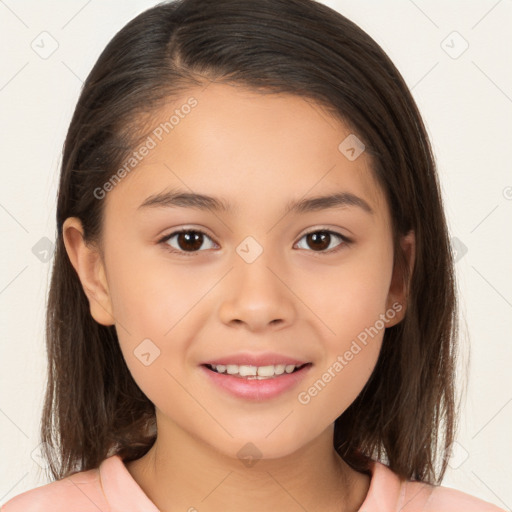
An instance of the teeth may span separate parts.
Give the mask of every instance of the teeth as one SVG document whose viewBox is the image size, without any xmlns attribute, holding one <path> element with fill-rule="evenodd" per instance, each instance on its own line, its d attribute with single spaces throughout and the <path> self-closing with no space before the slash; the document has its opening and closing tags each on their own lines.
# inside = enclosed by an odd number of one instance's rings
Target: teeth
<svg viewBox="0 0 512 512">
<path fill-rule="evenodd" d="M 240 366 L 239 365 L 238 370 L 239 375 L 243 377 L 248 376 L 254 376 L 257 374 L 257 370 L 258 368 L 254 366 Z"/>
<path fill-rule="evenodd" d="M 279 364 L 277 365 L 270 365 L 257 367 L 248 365 L 210 365 L 212 369 L 218 373 L 226 373 L 230 375 L 235 375 L 241 377 L 251 377 L 257 379 L 271 378 L 277 375 L 280 375 L 284 373 L 292 373 L 297 368 L 303 365 L 289 365 Z"/>
<path fill-rule="evenodd" d="M 285 371 L 286 365 L 276 365 L 274 371 L 274 372 L 276 375 L 280 375 L 284 373 Z"/>
<path fill-rule="evenodd" d="M 259 367 L 258 366 L 257 371 L 258 376 L 267 377 L 272 377 L 275 373 L 275 369 L 273 365 Z"/>
</svg>

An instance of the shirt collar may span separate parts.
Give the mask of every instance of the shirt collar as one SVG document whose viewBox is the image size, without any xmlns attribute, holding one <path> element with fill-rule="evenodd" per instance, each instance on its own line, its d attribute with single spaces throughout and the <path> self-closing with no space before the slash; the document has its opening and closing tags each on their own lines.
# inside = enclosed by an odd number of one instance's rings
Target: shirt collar
<svg viewBox="0 0 512 512">
<path fill-rule="evenodd" d="M 100 475 L 100 481 L 102 485 L 105 496 L 111 508 L 111 512 L 125 512 L 129 510 L 131 512 L 160 512 L 157 508 L 134 479 L 127 469 L 119 455 L 114 455 L 103 460 L 99 467 Z"/>
<path fill-rule="evenodd" d="M 371 479 L 369 489 L 366 497 L 363 503 L 359 509 L 359 512 L 388 512 L 392 510 L 399 510 L 400 506 L 403 501 L 403 494 L 405 490 L 402 485 L 403 481 L 387 466 L 377 461 L 372 461 L 370 464 Z"/>
<path fill-rule="evenodd" d="M 129 510 L 133 512 L 159 512 L 156 506 L 148 497 L 130 474 L 119 455 L 114 455 L 105 459 L 99 466 L 100 478 L 104 493 L 111 508 L 111 512 L 125 512 Z M 373 460 L 370 465 L 371 479 L 368 493 L 363 503 L 359 509 L 360 512 L 386 512 L 396 509 L 397 505 L 403 501 L 403 492 L 401 479 L 385 465 Z"/>
</svg>

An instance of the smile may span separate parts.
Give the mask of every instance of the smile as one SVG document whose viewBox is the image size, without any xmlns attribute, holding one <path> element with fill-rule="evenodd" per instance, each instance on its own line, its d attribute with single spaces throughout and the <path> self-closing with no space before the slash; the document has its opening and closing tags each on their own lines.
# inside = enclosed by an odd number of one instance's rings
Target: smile
<svg viewBox="0 0 512 512">
<path fill-rule="evenodd" d="M 248 380 L 257 379 L 259 380 L 271 378 L 284 374 L 291 374 L 309 363 L 298 365 L 284 364 L 260 366 L 242 365 L 206 365 L 211 370 L 220 374 L 227 374 L 242 378 L 247 378 Z"/>
<path fill-rule="evenodd" d="M 205 375 L 212 384 L 223 392 L 235 397 L 247 400 L 260 401 L 272 399 L 296 387 L 303 380 L 312 366 L 311 362 L 298 365 L 292 364 L 280 364 L 260 366 L 228 364 L 224 365 L 204 364 L 200 366 Z"/>
</svg>

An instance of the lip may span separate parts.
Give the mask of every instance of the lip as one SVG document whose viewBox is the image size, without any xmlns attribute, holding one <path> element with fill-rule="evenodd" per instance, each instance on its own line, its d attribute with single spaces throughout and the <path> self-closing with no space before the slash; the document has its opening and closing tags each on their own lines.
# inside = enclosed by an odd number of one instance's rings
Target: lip
<svg viewBox="0 0 512 512">
<path fill-rule="evenodd" d="M 200 368 L 211 383 L 232 396 L 246 400 L 257 401 L 263 401 L 272 399 L 296 387 L 305 377 L 311 368 L 313 363 L 307 363 L 301 368 L 289 374 L 285 373 L 271 378 L 258 380 L 238 377 L 232 375 L 217 373 L 206 366 L 207 363 L 200 366 Z M 291 362 L 288 364 L 303 364 Z M 258 364 L 257 366 L 264 366 L 264 364 Z M 214 362 L 213 364 L 223 364 Z"/>
<path fill-rule="evenodd" d="M 209 365 L 234 365 L 263 366 L 283 364 L 288 365 L 302 365 L 308 363 L 308 361 L 300 360 L 280 354 L 268 352 L 264 353 L 255 354 L 247 352 L 234 354 L 222 357 L 218 359 L 214 359 L 200 363 L 204 365 L 208 364 Z"/>
</svg>

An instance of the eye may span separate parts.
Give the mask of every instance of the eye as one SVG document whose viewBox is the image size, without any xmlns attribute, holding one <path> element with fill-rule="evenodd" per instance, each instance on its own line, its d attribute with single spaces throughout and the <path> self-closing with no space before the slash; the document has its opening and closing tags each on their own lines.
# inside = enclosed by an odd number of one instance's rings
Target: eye
<svg viewBox="0 0 512 512">
<path fill-rule="evenodd" d="M 301 239 L 301 240 L 305 238 L 308 245 L 313 248 L 313 252 L 332 253 L 339 251 L 346 245 L 350 244 L 351 240 L 347 237 L 331 230 L 322 230 L 324 229 L 307 232 Z M 333 236 L 342 241 L 332 249 Z"/>
<path fill-rule="evenodd" d="M 186 228 L 167 235 L 158 242 L 163 243 L 167 245 L 170 251 L 174 253 L 191 253 L 191 255 L 197 252 L 202 252 L 198 250 L 203 246 L 205 237 L 211 241 L 212 239 L 201 230 Z"/>
<path fill-rule="evenodd" d="M 202 231 L 197 229 L 184 228 L 167 235 L 160 240 L 159 243 L 165 244 L 167 249 L 171 252 L 186 255 L 192 255 L 199 252 L 205 241 L 205 238 L 211 242 L 211 246 L 206 249 L 215 247 L 216 245 L 208 235 Z M 326 253 L 334 253 L 340 250 L 346 245 L 350 244 L 352 241 L 347 237 L 331 230 L 321 229 L 306 233 L 300 240 L 305 239 L 307 244 L 313 249 L 313 252 Z M 333 236 L 342 241 L 332 248 Z"/>
</svg>

